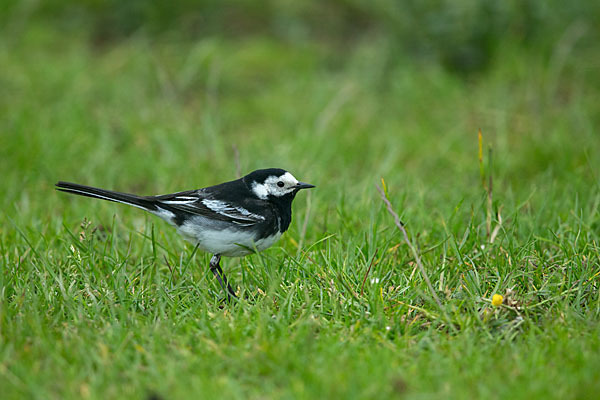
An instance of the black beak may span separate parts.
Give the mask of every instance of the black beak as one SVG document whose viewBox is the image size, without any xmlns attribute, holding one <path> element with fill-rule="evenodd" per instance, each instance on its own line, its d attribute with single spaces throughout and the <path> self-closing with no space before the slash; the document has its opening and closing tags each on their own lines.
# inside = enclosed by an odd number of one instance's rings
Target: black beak
<svg viewBox="0 0 600 400">
<path fill-rule="evenodd" d="M 304 189 L 313 188 L 316 186 L 314 185 L 302 182 L 298 182 L 295 186 L 294 188 L 299 190 L 300 189 Z"/>
</svg>

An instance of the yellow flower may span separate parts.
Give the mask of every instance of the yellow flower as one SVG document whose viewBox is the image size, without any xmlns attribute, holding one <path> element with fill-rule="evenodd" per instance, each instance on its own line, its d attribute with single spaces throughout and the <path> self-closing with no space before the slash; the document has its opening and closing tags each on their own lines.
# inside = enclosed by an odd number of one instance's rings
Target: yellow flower
<svg viewBox="0 0 600 400">
<path fill-rule="evenodd" d="M 503 296 L 498 294 L 494 294 L 492 298 L 492 305 L 496 307 L 500 306 L 503 302 Z"/>
</svg>

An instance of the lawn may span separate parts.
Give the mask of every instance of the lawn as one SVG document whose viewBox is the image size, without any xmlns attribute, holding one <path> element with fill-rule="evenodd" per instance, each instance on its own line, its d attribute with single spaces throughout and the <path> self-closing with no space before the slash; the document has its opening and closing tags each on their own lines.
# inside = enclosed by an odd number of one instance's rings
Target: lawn
<svg viewBox="0 0 600 400">
<path fill-rule="evenodd" d="M 600 45 L 588 43 L 576 24 L 560 34 L 556 44 L 538 52 L 513 41 L 502 42 L 488 66 L 476 73 L 463 75 L 434 62 L 394 53 L 388 36 L 375 34 L 344 43 L 311 40 L 287 41 L 262 34 L 237 37 L 210 35 L 184 41 L 137 32 L 109 43 L 96 43 L 81 29 L 64 30 L 38 21 L 26 26 L 11 25 L 0 38 L 0 373 L 0 397 L 47 399 L 165 398 L 283 399 L 292 398 L 461 398 L 564 399 L 595 398 L 600 389 Z M 198 252 L 165 223 L 132 207 L 56 193 L 54 182 L 64 180 L 140 194 L 159 194 L 208 186 L 266 166 L 284 168 L 318 188 L 298 194 L 291 229 L 270 250 L 241 259 L 225 258 L 224 269 L 241 294 L 241 300 L 227 305 L 208 267 L 209 255 Z M 375 187 L 381 185 L 403 223 L 419 258 L 413 254 Z M 494 293 L 504 296 L 501 306 L 491 305 Z"/>
</svg>

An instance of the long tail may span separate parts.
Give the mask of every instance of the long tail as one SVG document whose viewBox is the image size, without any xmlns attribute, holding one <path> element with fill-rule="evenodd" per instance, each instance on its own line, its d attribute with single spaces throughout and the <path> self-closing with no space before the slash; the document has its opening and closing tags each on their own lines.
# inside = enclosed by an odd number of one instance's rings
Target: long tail
<svg viewBox="0 0 600 400">
<path fill-rule="evenodd" d="M 56 185 L 56 189 L 63 192 L 84 196 L 111 201 L 130 205 L 152 212 L 159 211 L 156 202 L 153 198 L 118 192 L 67 182 L 59 181 Z"/>
</svg>

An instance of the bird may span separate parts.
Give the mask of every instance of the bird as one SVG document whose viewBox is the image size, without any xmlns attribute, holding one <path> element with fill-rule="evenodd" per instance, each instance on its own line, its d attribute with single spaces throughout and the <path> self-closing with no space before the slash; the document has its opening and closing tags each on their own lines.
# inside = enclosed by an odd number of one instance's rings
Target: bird
<svg viewBox="0 0 600 400">
<path fill-rule="evenodd" d="M 278 168 L 268 168 L 256 170 L 238 179 L 199 189 L 154 196 L 142 196 L 68 182 L 60 181 L 55 185 L 58 191 L 131 205 L 154 214 L 176 228 L 179 234 L 205 252 L 213 254 L 208 265 L 228 299 L 237 295 L 229 283 L 220 265 L 221 257 L 242 257 L 252 253 L 262 251 L 272 246 L 289 227 L 292 219 L 292 202 L 299 191 L 303 189 L 314 188 L 315 185 L 299 181 L 288 171 Z"/>
</svg>

